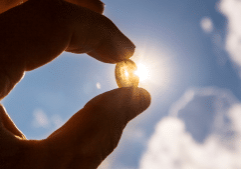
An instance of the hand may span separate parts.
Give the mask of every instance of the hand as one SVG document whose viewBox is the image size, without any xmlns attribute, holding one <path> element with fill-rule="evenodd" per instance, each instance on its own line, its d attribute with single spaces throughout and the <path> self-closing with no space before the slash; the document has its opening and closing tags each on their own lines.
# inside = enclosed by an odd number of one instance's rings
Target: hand
<svg viewBox="0 0 241 169">
<path fill-rule="evenodd" d="M 0 77 L 1 81 L 0 86 L 0 99 L 6 96 L 19 81 L 23 76 L 25 71 L 29 71 L 37 68 L 51 61 L 61 54 L 63 51 L 67 51 L 75 53 L 86 53 L 95 58 L 103 62 L 114 63 L 121 61 L 132 56 L 135 47 L 131 41 L 121 33 L 118 29 L 109 19 L 102 15 L 91 10 L 60 0 L 30 0 L 20 5 L 5 12 L 0 15 L 0 23 L 1 27 L 0 36 Z"/>
<path fill-rule="evenodd" d="M 0 15 L 0 23 L 1 27 L 0 34 L 0 97 L 2 98 L 6 96 L 23 76 L 25 71 L 29 71 L 39 67 L 51 61 L 64 51 L 68 51 L 76 53 L 86 53 L 102 62 L 115 63 L 124 59 L 131 57 L 134 51 L 134 46 L 131 41 L 122 34 L 110 20 L 100 14 L 103 10 L 101 4 L 94 6 L 90 4 L 75 0 L 67 0 L 84 6 L 90 9 L 83 8 L 61 0 L 29 0 L 23 4 L 11 9 L 12 5 L 0 9 L 5 12 Z M 27 140 L 24 135 L 17 128 L 11 120 L 3 106 L 0 104 L 0 168 L 6 169 L 10 168 L 39 169 L 54 169 L 52 168 L 65 169 L 79 168 L 86 169 L 94 169 L 112 152 L 117 145 L 124 128 L 129 121 L 142 112 L 150 105 L 150 96 L 148 92 L 140 88 L 119 88 L 102 94 L 94 98 L 90 101 L 61 127 L 53 133 L 48 138 L 41 140 Z"/>
</svg>

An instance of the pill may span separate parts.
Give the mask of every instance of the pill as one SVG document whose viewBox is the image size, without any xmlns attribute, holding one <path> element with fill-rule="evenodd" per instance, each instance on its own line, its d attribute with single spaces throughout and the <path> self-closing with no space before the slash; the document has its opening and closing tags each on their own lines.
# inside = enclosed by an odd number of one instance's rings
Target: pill
<svg viewBox="0 0 241 169">
<path fill-rule="evenodd" d="M 127 59 L 123 61 L 117 63 L 115 69 L 115 76 L 118 87 L 137 87 L 139 83 L 139 78 L 135 73 L 136 69 L 137 71 L 137 67 L 134 61 Z"/>
</svg>

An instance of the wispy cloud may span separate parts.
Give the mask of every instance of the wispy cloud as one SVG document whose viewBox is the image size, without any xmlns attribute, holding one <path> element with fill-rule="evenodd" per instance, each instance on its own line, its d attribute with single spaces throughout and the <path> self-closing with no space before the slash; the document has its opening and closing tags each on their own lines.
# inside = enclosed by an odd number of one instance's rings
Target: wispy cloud
<svg viewBox="0 0 241 169">
<path fill-rule="evenodd" d="M 240 122 L 241 118 L 241 105 L 233 95 L 232 93 L 226 90 L 215 88 L 204 88 L 200 89 L 194 89 L 188 90 L 180 100 L 174 105 L 170 112 L 172 115 L 161 120 L 156 127 L 155 132 L 149 142 L 147 150 L 143 156 L 140 165 L 140 169 L 158 169 L 162 168 L 177 169 L 185 169 L 189 168 L 196 169 L 234 169 L 241 168 L 241 141 L 241 126 Z M 202 138 L 197 137 L 197 135 L 201 136 Z"/>
<path fill-rule="evenodd" d="M 201 27 L 205 33 L 211 33 L 213 30 L 213 24 L 211 18 L 207 17 L 205 17 L 201 19 L 200 23 Z"/>
<path fill-rule="evenodd" d="M 96 84 L 97 89 L 101 89 L 101 85 L 98 81 Z"/>
<path fill-rule="evenodd" d="M 49 128 L 54 126 L 54 129 L 56 129 L 60 127 L 64 124 L 64 121 L 59 114 L 55 114 L 51 116 L 51 119 L 48 114 L 43 111 L 45 110 L 39 109 L 35 109 L 33 113 L 33 119 L 32 123 L 33 127 L 38 128 Z"/>
<path fill-rule="evenodd" d="M 33 113 L 34 118 L 32 122 L 33 126 L 37 128 L 41 127 L 46 128 L 48 128 L 50 125 L 49 119 L 48 118 L 44 111 L 40 109 L 36 109 Z"/>
<path fill-rule="evenodd" d="M 54 114 L 51 119 L 51 121 L 54 125 L 56 129 L 60 127 L 64 124 L 64 120 L 62 119 L 60 115 L 56 114 Z"/>
</svg>

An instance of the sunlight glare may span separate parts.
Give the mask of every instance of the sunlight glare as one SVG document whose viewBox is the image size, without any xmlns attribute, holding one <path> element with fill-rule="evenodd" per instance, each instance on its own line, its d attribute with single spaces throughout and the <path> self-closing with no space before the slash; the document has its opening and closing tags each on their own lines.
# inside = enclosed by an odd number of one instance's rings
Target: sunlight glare
<svg viewBox="0 0 241 169">
<path fill-rule="evenodd" d="M 146 89 L 149 91 L 162 91 L 166 90 L 171 81 L 169 80 L 171 80 L 170 76 L 171 76 L 171 69 L 169 58 L 168 59 L 169 54 L 164 51 L 166 50 L 162 50 L 162 55 L 157 55 L 158 52 L 155 50 L 149 50 L 149 52 L 147 52 L 144 48 L 136 51 L 134 57 L 133 55 L 131 59 L 136 63 L 137 66 L 137 70 L 133 73 L 139 77 L 139 84 L 138 86 Z"/>
<path fill-rule="evenodd" d="M 163 92 L 167 90 L 167 87 L 169 87 L 171 82 L 171 76 L 172 72 L 171 69 L 172 67 L 169 60 L 171 60 L 166 56 L 170 56 L 170 54 L 166 53 L 165 50 L 162 50 L 162 54 L 157 55 L 158 52 L 155 50 L 149 50 L 149 52 L 148 52 L 144 49 L 140 49 L 142 50 L 137 50 L 134 55 L 129 59 L 131 60 L 135 63 L 136 67 L 133 71 L 129 71 L 128 68 L 122 68 L 122 73 L 120 72 L 122 75 L 122 80 L 126 80 L 130 81 L 130 78 L 137 77 L 139 78 L 139 83 L 136 85 L 147 90 L 153 94 L 157 94 L 157 91 L 161 91 Z M 120 87 L 118 84 L 118 79 L 115 78 L 117 83 L 117 86 Z M 119 77 L 117 76 L 116 75 L 116 66 L 115 68 L 115 77 Z M 129 83 L 133 83 L 133 81 L 127 83 L 130 85 Z M 120 78 L 119 81 L 121 80 Z"/>
<path fill-rule="evenodd" d="M 145 81 L 148 77 L 149 76 L 149 72 L 147 67 L 143 64 L 141 64 L 141 63 L 137 65 L 137 71 L 136 69 L 135 74 L 139 77 L 140 81 L 141 82 Z"/>
<path fill-rule="evenodd" d="M 129 75 L 128 71 L 126 70 L 125 69 L 124 73 L 127 78 Z"/>
</svg>

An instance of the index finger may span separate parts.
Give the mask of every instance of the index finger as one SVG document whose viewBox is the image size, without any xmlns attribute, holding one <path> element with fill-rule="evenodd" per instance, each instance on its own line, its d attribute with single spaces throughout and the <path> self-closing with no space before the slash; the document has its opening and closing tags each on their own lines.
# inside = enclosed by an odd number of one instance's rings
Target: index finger
<svg viewBox="0 0 241 169">
<path fill-rule="evenodd" d="M 75 53 L 86 53 L 98 60 L 109 63 L 116 63 L 132 56 L 134 52 L 135 46 L 109 19 L 102 15 L 86 8 L 82 7 L 60 0 L 29 0 L 23 4 L 9 10 L 0 15 L 0 23 L 1 27 L 0 36 L 0 68 L 4 71 L 0 71 L 1 82 L 0 87 L 0 98 L 5 97 L 12 89 L 18 81 L 20 81 L 24 74 L 24 71 L 31 71 L 50 62 L 60 55 L 62 52 L 67 51 Z"/>
<path fill-rule="evenodd" d="M 6 62 L 15 62 L 23 67 L 25 71 L 33 70 L 53 60 L 64 51 L 67 51 L 75 53 L 87 53 L 91 56 L 103 62 L 114 63 L 121 61 L 132 56 L 134 52 L 135 47 L 131 41 L 107 18 L 100 14 L 83 7 L 78 6 L 64 1 L 54 0 L 30 0 L 25 3 L 9 10 L 0 15 L 0 23 L 1 27 L 0 38 L 1 36 L 0 43 L 1 48 L 0 53 L 0 60 L 4 60 Z M 15 25 L 21 25 L 17 29 Z"/>
</svg>

